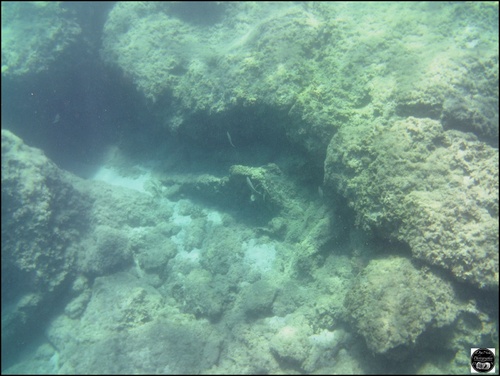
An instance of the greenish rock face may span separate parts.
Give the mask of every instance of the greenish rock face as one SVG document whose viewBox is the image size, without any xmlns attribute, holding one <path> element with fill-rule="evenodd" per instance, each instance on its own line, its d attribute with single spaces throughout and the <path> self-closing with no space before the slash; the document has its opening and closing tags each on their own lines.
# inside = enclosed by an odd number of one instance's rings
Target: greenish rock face
<svg viewBox="0 0 500 376">
<path fill-rule="evenodd" d="M 255 318 L 264 315 L 268 315 L 271 311 L 272 305 L 277 293 L 277 287 L 272 282 L 264 280 L 260 280 L 246 287 L 242 294 L 242 303 L 245 313 L 249 316 Z"/>
<path fill-rule="evenodd" d="M 369 348 L 376 353 L 395 353 L 395 349 L 413 346 L 423 332 L 430 328 L 438 328 L 452 323 L 462 308 L 456 303 L 457 299 L 451 284 L 443 279 L 429 272 L 416 269 L 408 259 L 396 257 L 391 259 L 375 260 L 371 261 L 355 283 L 350 293 L 346 295 L 344 304 L 360 334 L 364 337 Z"/>
<path fill-rule="evenodd" d="M 422 4 L 372 4 L 368 11 L 353 4 L 333 6 L 325 3 L 309 4 L 275 4 L 263 3 L 255 5 L 228 3 L 215 7 L 211 11 L 213 22 L 194 22 L 183 16 L 197 9 L 179 11 L 183 6 L 167 3 L 136 4 L 123 2 L 116 5 L 110 13 L 104 29 L 102 57 L 107 61 L 122 68 L 143 94 L 162 109 L 164 124 L 176 131 L 188 130 L 193 138 L 202 129 L 193 122 L 196 114 L 223 115 L 240 108 L 254 108 L 257 112 L 267 107 L 283 112 L 282 124 L 289 138 L 318 158 L 323 158 L 329 140 L 340 127 L 358 122 L 355 118 L 362 117 L 365 123 L 375 124 L 381 119 L 414 117 L 440 120 L 445 128 L 469 131 L 497 145 L 498 127 L 498 76 L 498 32 L 497 9 L 487 4 L 438 4 L 433 7 Z M 223 129 L 228 125 L 215 121 L 210 127 Z"/>
<path fill-rule="evenodd" d="M 41 72 L 48 69 L 56 58 L 60 58 L 65 50 L 74 44 L 81 32 L 81 28 L 76 21 L 75 17 L 67 13 L 58 2 L 34 2 L 28 3 L 14 2 L 12 3 L 2 3 L 1 9 L 2 19 L 2 67 L 1 71 L 2 77 L 17 77 Z"/>
<path fill-rule="evenodd" d="M 123 143 L 112 147 L 105 165 L 120 172 L 105 182 L 81 180 L 59 169 L 37 149 L 27 146 L 9 131 L 2 130 L 2 236 L 2 284 L 2 359 L 13 359 L 31 345 L 33 328 L 43 330 L 44 346 L 29 356 L 51 369 L 34 373 L 156 373 L 279 374 L 287 373 L 360 374 L 381 370 L 398 373 L 386 365 L 404 359 L 416 373 L 463 373 L 468 361 L 464 348 L 479 344 L 498 348 L 497 309 L 494 304 L 499 283 L 498 236 L 498 3 L 489 2 L 397 2 L 393 3 L 265 2 L 116 2 L 103 17 L 103 27 L 89 40 L 87 28 L 76 24 L 71 2 L 2 2 L 2 81 L 17 86 L 15 92 L 26 95 L 25 87 L 49 78 L 54 89 L 72 73 L 89 72 L 85 58 L 100 66 L 88 86 L 106 76 L 102 86 L 112 85 L 104 117 L 88 106 L 84 110 L 98 118 L 98 138 L 112 127 Z M 29 88 L 30 103 L 11 98 L 22 112 L 38 100 L 40 108 L 28 117 L 36 137 L 65 134 L 74 125 L 66 114 L 44 105 L 66 90 L 50 90 L 46 99 Z M 13 374 L 34 372 L 29 364 L 2 370 Z M 91 102 L 107 96 L 102 91 Z M 134 191 L 147 180 L 148 187 Z"/>
<path fill-rule="evenodd" d="M 408 118 L 383 126 L 343 127 L 332 139 L 325 162 L 325 182 L 331 189 L 338 190 L 349 199 L 357 214 L 357 223 L 368 230 L 381 231 L 387 236 L 408 243 L 415 257 L 448 270 L 458 279 L 482 287 L 498 287 L 498 258 L 497 254 L 498 236 L 498 154 L 496 150 L 479 141 L 472 135 L 465 136 L 455 131 L 444 131 L 439 121 L 428 119 Z"/>
</svg>

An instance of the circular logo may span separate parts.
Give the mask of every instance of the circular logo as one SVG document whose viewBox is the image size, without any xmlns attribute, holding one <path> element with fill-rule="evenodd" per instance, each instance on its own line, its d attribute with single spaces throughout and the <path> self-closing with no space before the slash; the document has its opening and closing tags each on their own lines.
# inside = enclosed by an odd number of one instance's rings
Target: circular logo
<svg viewBox="0 0 500 376">
<path fill-rule="evenodd" d="M 495 357 L 494 353 L 490 350 L 485 348 L 479 348 L 472 353 L 471 358 L 471 365 L 474 370 L 481 373 L 485 373 L 491 371 L 494 366 Z"/>
</svg>

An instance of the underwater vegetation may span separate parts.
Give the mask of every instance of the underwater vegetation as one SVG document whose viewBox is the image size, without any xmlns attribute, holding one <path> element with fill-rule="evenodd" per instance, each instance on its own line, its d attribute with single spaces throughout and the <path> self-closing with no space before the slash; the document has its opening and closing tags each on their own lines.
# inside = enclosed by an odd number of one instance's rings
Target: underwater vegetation
<svg viewBox="0 0 500 376">
<path fill-rule="evenodd" d="M 54 2 L 2 3 L 2 92 L 37 94 L 35 82 L 49 83 L 51 92 L 64 92 L 64 79 L 58 73 L 81 69 L 85 62 L 96 61 L 104 67 L 92 79 L 117 85 L 114 107 L 130 115 L 97 130 L 89 124 L 88 139 L 116 136 L 105 152 L 91 147 L 87 153 L 100 162 L 86 177 L 81 170 L 66 171 L 57 165 L 76 157 L 41 148 L 47 138 L 75 139 L 67 107 L 85 97 L 67 98 L 65 111 L 49 111 L 50 94 L 40 107 L 29 101 L 5 108 L 2 115 L 2 373 L 398 373 L 468 373 L 470 347 L 498 347 L 499 230 L 498 184 L 498 4 L 490 2 L 465 3 L 189 2 L 117 2 L 101 15 L 103 23 L 91 34 L 76 5 Z M 35 126 L 19 120 L 25 112 L 38 119 L 36 136 L 26 131 Z M 101 107 L 85 107 L 83 99 L 81 113 L 99 111 Z M 89 84 L 82 92 L 97 97 Z"/>
</svg>

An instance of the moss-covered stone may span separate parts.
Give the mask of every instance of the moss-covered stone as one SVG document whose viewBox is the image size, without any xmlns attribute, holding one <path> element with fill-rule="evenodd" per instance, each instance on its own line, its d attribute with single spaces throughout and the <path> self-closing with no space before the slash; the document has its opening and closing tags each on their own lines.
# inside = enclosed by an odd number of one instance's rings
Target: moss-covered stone
<svg viewBox="0 0 500 376">
<path fill-rule="evenodd" d="M 59 2 L 41 1 L 39 2 L 6 2 L 1 5 L 2 44 L 1 48 L 2 70 L 2 77 L 12 77 L 38 73 L 48 69 L 55 60 L 61 57 L 63 52 L 70 46 L 74 45 L 81 31 L 80 27 L 77 23 L 74 15 L 69 12 Z"/>
<path fill-rule="evenodd" d="M 275 284 L 270 280 L 259 280 L 245 287 L 242 291 L 241 300 L 242 298 L 242 307 L 249 318 L 254 319 L 260 316 L 267 315 L 271 313 L 272 306 L 278 290 Z"/>
<path fill-rule="evenodd" d="M 217 320 L 222 312 L 224 301 L 227 297 L 224 293 L 223 295 L 224 290 L 220 290 L 210 274 L 205 270 L 201 269 L 197 269 L 192 271 L 187 275 L 182 289 L 185 308 L 186 311 L 195 315 L 198 317 L 201 316 L 209 318 L 212 320 Z"/>
<path fill-rule="evenodd" d="M 423 332 L 452 324 L 461 309 L 451 284 L 445 280 L 428 271 L 416 269 L 410 261 L 404 258 L 397 258 L 375 260 L 371 261 L 345 298 L 345 305 L 348 312 L 359 333 L 364 337 L 369 348 L 375 353 L 393 355 L 398 351 L 413 346 Z"/>
<path fill-rule="evenodd" d="M 498 153 L 491 147 L 471 136 L 454 131 L 445 131 L 437 120 L 409 118 L 382 126 L 345 126 L 333 137 L 325 164 L 325 182 L 332 188 L 339 191 L 347 198 L 357 214 L 357 223 L 368 229 L 380 231 L 386 235 L 408 243 L 415 257 L 452 271 L 457 278 L 479 286 L 498 287 Z"/>
<path fill-rule="evenodd" d="M 165 102 L 160 104 L 163 122 L 174 130 L 187 128 L 190 137 L 203 137 L 202 126 L 196 119 L 199 114 L 224 114 L 239 108 L 273 108 L 286 114 L 279 125 L 284 127 L 289 138 L 303 147 L 316 158 L 323 158 L 329 140 L 336 130 L 353 120 L 359 110 L 366 107 L 370 123 L 382 116 L 411 116 L 441 119 L 447 128 L 471 131 L 492 144 L 496 144 L 498 116 L 494 109 L 498 107 L 498 61 L 497 8 L 488 5 L 456 4 L 373 4 L 369 11 L 354 4 L 334 6 L 325 3 L 305 4 L 227 4 L 215 8 L 219 24 L 190 22 L 186 17 L 180 17 L 173 4 L 134 4 L 120 3 L 113 8 L 105 26 L 104 55 L 107 61 L 119 65 L 132 79 L 146 97 Z M 210 123 L 210 127 L 222 132 L 227 125 L 221 121 Z"/>
</svg>

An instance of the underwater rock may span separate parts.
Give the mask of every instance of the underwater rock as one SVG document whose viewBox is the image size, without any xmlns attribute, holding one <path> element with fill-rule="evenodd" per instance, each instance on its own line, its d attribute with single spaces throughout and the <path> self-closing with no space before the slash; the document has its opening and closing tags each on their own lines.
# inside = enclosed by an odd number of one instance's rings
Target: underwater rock
<svg viewBox="0 0 500 376">
<path fill-rule="evenodd" d="M 151 198 L 143 193 L 94 181 L 85 181 L 59 168 L 39 150 L 25 145 L 21 139 L 9 131 L 2 129 L 2 317 L 2 343 L 10 344 L 2 347 L 2 356 L 11 358 L 20 349 L 15 345 L 28 343 L 33 336 L 34 327 L 39 328 L 39 320 L 53 314 L 54 301 L 62 302 L 72 298 L 67 312 L 78 317 L 84 307 L 86 291 L 70 292 L 70 287 L 77 275 L 88 275 L 93 277 L 121 270 L 132 265 L 129 242 L 129 234 L 122 231 L 123 227 L 133 228 L 161 223 L 156 209 L 152 210 Z M 141 250 L 146 253 L 150 250 L 145 246 Z"/>
<path fill-rule="evenodd" d="M 2 238 L 3 275 L 6 280 L 19 281 L 24 288 L 48 292 L 57 289 L 70 272 L 74 262 L 74 242 L 82 235 L 82 231 L 85 227 L 84 223 L 90 209 L 91 201 L 87 193 L 76 187 L 77 178 L 60 169 L 39 150 L 26 146 L 22 140 L 7 130 L 2 130 Z"/>
<path fill-rule="evenodd" d="M 61 170 L 38 149 L 29 147 L 18 137 L 9 131 L 2 129 L 2 318 L 2 344 L 10 344 L 2 347 L 2 355 L 7 356 L 10 351 L 16 351 L 16 344 L 24 342 L 24 336 L 32 336 L 31 329 L 42 317 L 51 311 L 52 302 L 60 296 L 73 272 L 75 253 L 78 249 L 77 243 L 83 232 L 85 220 L 91 205 L 90 197 L 83 191 L 75 187 L 76 177 Z M 3 311 L 8 307 L 9 314 Z"/>
<path fill-rule="evenodd" d="M 45 70 L 71 46 L 76 44 L 77 38 L 81 32 L 81 28 L 77 23 L 74 15 L 57 2 L 13 2 L 1 4 L 2 21 L 2 77 L 20 76 L 28 74 L 38 73 Z"/>
<path fill-rule="evenodd" d="M 173 3 L 124 3 L 116 3 L 110 13 L 104 28 L 102 57 L 109 63 L 122 69 L 145 97 L 158 104 L 158 115 L 170 129 L 197 141 L 218 140 L 234 149 L 227 140 L 228 130 L 234 140 L 238 132 L 261 133 L 271 127 L 282 127 L 290 140 L 306 150 L 314 159 L 323 159 L 329 141 L 336 131 L 360 116 L 370 123 L 390 116 L 429 118 L 442 121 L 446 129 L 471 131 L 491 144 L 497 144 L 498 128 L 498 9 L 486 4 L 441 4 L 432 9 L 424 4 L 373 5 L 369 12 L 354 5 L 333 7 L 326 3 L 305 4 L 261 3 L 251 6 L 244 3 L 220 3 L 209 5 L 212 22 L 195 22 L 181 15 L 197 13 L 196 5 L 177 5 Z M 464 25 L 475 26 L 459 27 L 455 18 L 458 13 Z M 270 117 L 269 112 L 273 118 L 269 125 L 262 127 L 262 121 Z M 179 13 L 178 7 L 192 9 Z M 415 35 L 416 29 L 421 30 L 417 39 Z"/>
<path fill-rule="evenodd" d="M 140 373 L 198 373 L 214 364 L 219 356 L 221 340 L 215 331 L 203 320 L 195 321 L 190 314 L 183 314 L 167 303 L 160 293 L 142 280 L 129 273 L 121 272 L 108 276 L 95 278 L 92 296 L 82 317 L 78 320 L 71 320 L 62 314 L 52 321 L 47 331 L 47 335 L 52 343 L 60 349 L 61 366 L 60 372 L 72 374 L 101 369 L 104 373 L 123 373 L 127 370 L 135 370 Z"/>
<path fill-rule="evenodd" d="M 278 290 L 274 283 L 269 279 L 265 280 L 260 280 L 249 285 L 244 288 L 241 294 L 242 300 L 242 306 L 245 312 L 250 318 L 254 319 L 257 317 L 264 315 L 269 315 L 271 312 L 272 306 Z"/>
<path fill-rule="evenodd" d="M 123 231 L 107 226 L 97 226 L 94 231 L 95 243 L 87 248 L 85 253 L 80 254 L 80 263 L 82 271 L 93 274 L 102 275 L 108 274 L 124 268 L 127 264 L 131 264 L 131 255 L 129 247 L 129 242 L 128 235 Z"/>
<path fill-rule="evenodd" d="M 444 131 L 438 120 L 409 118 L 382 126 L 369 126 L 345 127 L 332 138 L 325 164 L 325 184 L 347 198 L 357 214 L 357 223 L 367 229 L 376 230 L 388 237 L 402 241 L 410 245 L 414 257 L 451 271 L 457 279 L 482 287 L 498 287 L 498 151 L 471 135 L 457 131 Z"/>
<path fill-rule="evenodd" d="M 395 257 L 390 259 L 372 260 L 360 276 L 350 292 L 346 296 L 344 303 L 352 321 L 358 330 L 359 334 L 364 337 L 368 346 L 374 353 L 390 355 L 404 356 L 406 348 L 413 346 L 423 332 L 449 325 L 453 323 L 461 309 L 451 283 L 426 270 L 415 268 L 409 260 L 401 257 Z"/>
</svg>

